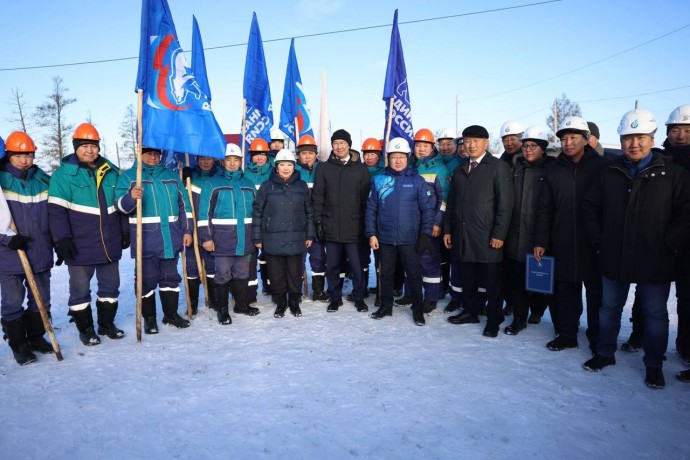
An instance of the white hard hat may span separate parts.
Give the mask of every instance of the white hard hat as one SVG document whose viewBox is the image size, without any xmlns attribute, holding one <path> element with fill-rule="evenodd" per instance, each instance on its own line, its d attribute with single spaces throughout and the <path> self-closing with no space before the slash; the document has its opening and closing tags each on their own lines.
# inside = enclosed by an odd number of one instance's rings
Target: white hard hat
<svg viewBox="0 0 690 460">
<path fill-rule="evenodd" d="M 392 153 L 403 153 L 409 155 L 411 151 L 409 143 L 406 139 L 399 137 L 390 140 L 386 150 L 387 154 L 389 155 Z"/>
<path fill-rule="evenodd" d="M 627 112 L 622 118 L 617 131 L 620 136 L 623 136 L 637 134 L 652 135 L 657 131 L 658 126 L 653 114 L 650 111 L 642 109 L 634 109 Z"/>
<path fill-rule="evenodd" d="M 449 128 L 445 128 L 440 131 L 437 136 L 437 140 L 446 139 L 453 139 L 456 137 L 456 133 L 451 129 Z"/>
<path fill-rule="evenodd" d="M 282 162 L 284 161 L 295 162 L 295 157 L 293 153 L 288 149 L 282 149 L 277 152 L 274 162 L 275 163 Z"/>
<path fill-rule="evenodd" d="M 564 131 L 573 131 L 580 132 L 587 140 L 589 137 L 589 127 L 587 123 L 583 118 L 575 116 L 569 116 L 564 118 L 560 124 L 557 131 L 556 135 L 560 140 L 560 138 Z"/>
<path fill-rule="evenodd" d="M 283 141 L 284 143 L 285 137 L 283 133 L 279 128 L 274 126 L 270 130 L 270 134 L 272 142 L 276 140 Z"/>
<path fill-rule="evenodd" d="M 226 150 L 225 157 L 233 156 L 237 157 L 242 158 L 242 152 L 239 146 L 233 143 L 228 143 L 226 146 Z"/>
<path fill-rule="evenodd" d="M 682 105 L 678 107 L 670 114 L 668 119 L 665 124 L 667 126 L 671 125 L 680 124 L 690 124 L 690 104 L 688 105 Z"/>
<path fill-rule="evenodd" d="M 503 124 L 500 131 L 500 136 L 501 138 L 505 136 L 511 135 L 515 135 L 520 136 L 524 132 L 524 128 L 520 123 L 513 121 L 508 121 Z"/>
<path fill-rule="evenodd" d="M 549 142 L 548 129 L 542 126 L 536 125 L 530 127 L 525 130 L 523 134 L 521 139 L 523 142 L 527 140 L 539 140 Z"/>
</svg>

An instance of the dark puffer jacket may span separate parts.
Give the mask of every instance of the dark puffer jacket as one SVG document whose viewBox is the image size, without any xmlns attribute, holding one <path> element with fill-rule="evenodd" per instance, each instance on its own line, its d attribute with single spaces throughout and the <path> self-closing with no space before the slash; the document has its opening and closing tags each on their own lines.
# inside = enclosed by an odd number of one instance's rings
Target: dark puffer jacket
<svg viewBox="0 0 690 460">
<path fill-rule="evenodd" d="M 547 165 L 556 159 L 546 156 L 539 160 L 531 163 L 523 157 L 519 157 L 513 169 L 513 179 L 514 201 L 511 220 L 504 250 L 504 257 L 513 260 L 525 262 L 527 253 L 533 254 L 537 204 L 539 197 L 543 192 Z"/>
<path fill-rule="evenodd" d="M 587 235 L 592 246 L 600 249 L 599 259 L 602 276 L 624 282 L 658 283 L 669 282 L 673 279 L 675 257 L 679 255 L 690 237 L 690 174 L 677 165 L 665 161 L 662 152 L 652 152 L 649 163 L 641 166 L 639 172 L 632 176 L 628 162 L 621 156 L 600 174 L 598 180 L 594 181 L 588 191 L 583 202 L 582 211 L 587 227 Z"/>
<path fill-rule="evenodd" d="M 306 240 L 315 240 L 315 234 L 313 219 L 313 210 L 309 190 L 307 183 L 300 179 L 300 172 L 295 171 L 286 182 L 274 171 L 267 180 L 261 184 L 254 202 L 252 218 L 252 238 L 254 243 L 262 243 L 262 248 L 266 254 L 277 256 L 291 256 L 301 254 L 306 251 Z"/>
<path fill-rule="evenodd" d="M 578 163 L 573 163 L 565 153 L 561 153 L 547 168 L 545 187 L 539 198 L 535 230 L 535 246 L 544 248 L 556 258 L 556 279 L 563 281 L 593 281 L 600 277 L 595 250 L 586 239 L 584 220 L 581 213 L 581 205 L 583 197 L 601 171 L 611 163 L 597 154 L 595 150 L 587 145 L 584 154 Z"/>
<path fill-rule="evenodd" d="M 323 225 L 324 233 L 324 240 L 341 243 L 357 243 L 363 239 L 365 206 L 370 187 L 370 179 L 368 168 L 362 163 L 350 160 L 344 164 L 334 156 L 326 162 L 319 165 L 312 193 L 314 210 L 314 223 Z"/>
</svg>

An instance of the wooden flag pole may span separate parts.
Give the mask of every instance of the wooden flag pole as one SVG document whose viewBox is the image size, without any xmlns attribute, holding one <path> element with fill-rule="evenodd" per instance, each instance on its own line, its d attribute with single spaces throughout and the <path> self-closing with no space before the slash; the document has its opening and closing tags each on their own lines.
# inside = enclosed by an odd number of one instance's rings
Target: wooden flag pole
<svg viewBox="0 0 690 460">
<path fill-rule="evenodd" d="M 243 99 L 242 112 L 242 137 L 241 141 L 242 145 L 241 144 L 242 158 L 242 165 L 241 165 L 243 172 L 245 167 L 245 155 L 246 133 L 246 106 L 247 102 L 246 99 Z"/>
<path fill-rule="evenodd" d="M 51 342 L 52 347 L 58 361 L 62 361 L 63 357 L 59 345 L 57 341 L 51 324 L 50 319 L 41 295 L 35 280 L 35 278 L 28 259 L 24 250 L 18 249 L 17 252 L 30 288 L 39 311 L 45 331 L 47 332 Z M 10 222 L 9 227 L 16 233 L 18 233 L 10 215 Z"/>
<path fill-rule="evenodd" d="M 208 308 L 210 306 L 208 288 L 205 269 L 201 256 L 198 244 L 198 235 L 197 222 L 193 198 L 191 178 L 187 178 L 186 183 L 191 208 L 193 224 L 193 243 L 195 255 L 197 263 L 200 280 L 203 285 L 205 293 L 205 303 Z M 185 162 L 186 168 L 190 166 L 189 154 L 185 152 Z"/>
<path fill-rule="evenodd" d="M 387 168 L 388 164 L 388 154 L 387 149 L 390 139 L 390 135 L 392 127 L 393 100 L 393 98 L 390 99 L 388 116 L 386 130 L 385 144 L 383 147 L 385 154 L 384 160 L 384 164 Z"/>
<path fill-rule="evenodd" d="M 137 199 L 136 224 L 136 320 L 136 335 L 138 343 L 142 341 L 142 311 L 143 281 L 142 277 L 143 273 L 142 262 L 143 249 L 142 218 L 143 211 L 142 202 L 142 198 Z M 137 157 L 136 186 L 141 188 L 142 178 L 142 142 L 143 134 L 142 129 L 143 89 L 138 89 L 138 111 L 137 118 L 138 136 Z"/>
<path fill-rule="evenodd" d="M 183 275 L 183 281 L 185 289 L 185 294 L 187 306 L 187 313 L 190 320 L 192 319 L 192 314 L 191 297 L 189 291 L 189 282 L 187 274 L 186 257 L 187 248 L 183 245 L 181 253 L 181 260 Z M 182 173 L 181 162 L 178 162 L 178 167 L 180 175 L 180 178 L 182 178 Z M 185 219 L 186 217 L 186 211 L 185 213 Z"/>
</svg>

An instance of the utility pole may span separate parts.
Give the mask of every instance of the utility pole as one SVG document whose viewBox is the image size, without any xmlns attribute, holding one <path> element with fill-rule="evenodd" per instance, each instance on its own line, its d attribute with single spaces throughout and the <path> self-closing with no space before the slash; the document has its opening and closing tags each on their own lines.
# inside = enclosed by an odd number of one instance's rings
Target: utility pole
<svg viewBox="0 0 690 460">
<path fill-rule="evenodd" d="M 638 109 L 638 101 L 636 98 L 635 103 L 635 104 L 634 108 L 637 109 Z"/>
<path fill-rule="evenodd" d="M 558 122 L 557 103 L 557 99 L 554 100 L 553 111 L 553 120 L 554 118 L 553 132 L 555 133 L 557 132 Z"/>
</svg>

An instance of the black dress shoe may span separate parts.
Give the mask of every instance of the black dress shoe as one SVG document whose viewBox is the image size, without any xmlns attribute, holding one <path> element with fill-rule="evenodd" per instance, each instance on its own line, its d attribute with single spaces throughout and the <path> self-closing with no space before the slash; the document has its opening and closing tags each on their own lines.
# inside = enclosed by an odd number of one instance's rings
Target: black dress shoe
<svg viewBox="0 0 690 460">
<path fill-rule="evenodd" d="M 462 312 L 456 315 L 448 317 L 448 322 L 458 325 L 463 324 L 474 324 L 480 322 L 478 315 L 472 313 L 466 312 Z"/>
<path fill-rule="evenodd" d="M 498 336 L 499 326 L 500 325 L 492 324 L 487 324 L 483 332 L 483 336 L 492 338 L 496 338 Z"/>
<path fill-rule="evenodd" d="M 374 319 L 381 319 L 386 316 L 392 316 L 392 307 L 383 307 L 383 306 L 378 308 L 378 310 L 373 313 L 372 313 L 371 317 Z"/>
<path fill-rule="evenodd" d="M 358 301 L 355 301 L 355 306 L 358 312 L 368 312 L 368 305 L 362 300 Z"/>
<path fill-rule="evenodd" d="M 329 304 L 327 308 L 327 312 L 334 312 L 338 311 L 338 308 L 343 305 L 343 303 L 342 299 L 338 299 L 336 300 L 332 300 Z"/>
</svg>

